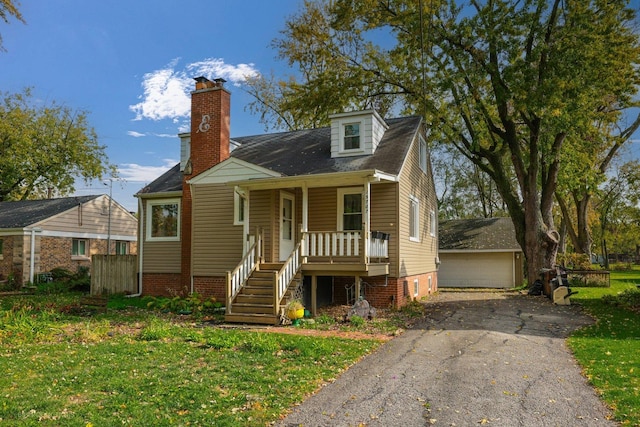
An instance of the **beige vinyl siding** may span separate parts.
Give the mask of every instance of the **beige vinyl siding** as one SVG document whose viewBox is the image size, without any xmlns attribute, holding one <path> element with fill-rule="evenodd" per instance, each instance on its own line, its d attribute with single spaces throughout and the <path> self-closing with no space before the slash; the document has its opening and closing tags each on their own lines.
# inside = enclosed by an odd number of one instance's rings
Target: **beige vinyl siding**
<svg viewBox="0 0 640 427">
<path fill-rule="evenodd" d="M 389 249 L 390 275 L 397 278 L 398 266 L 398 250 L 399 246 L 398 233 L 398 211 L 397 207 L 398 193 L 398 183 L 387 183 L 371 185 L 371 200 L 370 227 L 371 231 L 381 231 L 386 233 L 390 233 Z"/>
<path fill-rule="evenodd" d="M 258 228 L 262 230 L 263 236 L 263 253 L 266 262 L 272 262 L 274 258 L 272 249 L 273 235 L 273 212 L 274 210 L 273 201 L 274 190 L 261 190 L 250 192 L 249 234 L 255 234 Z"/>
<path fill-rule="evenodd" d="M 102 234 L 107 235 L 109 230 L 109 205 L 107 196 L 101 196 L 80 206 L 80 205 L 60 214 L 40 222 L 38 226 L 49 231 L 83 233 Z M 116 202 L 112 202 L 111 211 L 111 236 L 129 236 L 134 240 L 137 233 L 137 219 Z"/>
<path fill-rule="evenodd" d="M 398 276 L 401 277 L 434 271 L 436 270 L 435 260 L 438 253 L 437 226 L 435 236 L 430 235 L 430 212 L 434 211 L 437 222 L 437 203 L 434 186 L 431 176 L 431 167 L 428 161 L 428 170 L 426 174 L 420 169 L 419 160 L 419 138 L 415 138 L 400 175 L 400 190 L 398 202 L 398 208 L 400 223 L 398 240 L 400 255 Z M 416 197 L 419 201 L 419 242 L 409 241 L 409 222 L 410 196 Z"/>
<path fill-rule="evenodd" d="M 329 188 L 312 188 L 308 190 L 309 204 L 308 227 L 309 231 L 330 231 L 337 230 L 337 190 L 334 186 Z"/>
<path fill-rule="evenodd" d="M 181 273 L 181 244 L 179 241 L 171 242 L 150 242 L 146 241 L 144 245 L 143 260 L 143 273 Z"/>
<path fill-rule="evenodd" d="M 147 223 L 146 218 L 149 200 L 145 200 L 143 204 L 144 211 L 139 215 L 143 225 L 142 236 L 138 239 L 143 241 L 143 260 L 142 269 L 143 273 L 181 273 L 181 241 L 150 241 L 146 240 L 146 231 Z"/>
<path fill-rule="evenodd" d="M 193 210 L 192 235 L 192 266 L 193 274 L 197 276 L 218 275 L 223 275 L 235 268 L 242 257 L 242 247 L 243 225 L 233 225 L 234 213 L 234 199 L 233 195 L 234 189 L 224 184 L 203 184 L 192 186 Z"/>
</svg>

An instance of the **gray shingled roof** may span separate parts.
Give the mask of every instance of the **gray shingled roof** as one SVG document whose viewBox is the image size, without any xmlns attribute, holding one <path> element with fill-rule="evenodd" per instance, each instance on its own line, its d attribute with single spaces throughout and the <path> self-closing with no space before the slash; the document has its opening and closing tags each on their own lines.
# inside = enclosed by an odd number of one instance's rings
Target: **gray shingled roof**
<svg viewBox="0 0 640 427">
<path fill-rule="evenodd" d="M 331 158 L 331 129 L 327 127 L 314 129 L 231 138 L 237 142 L 241 145 L 230 153 L 232 157 L 263 167 L 286 176 L 293 176 L 374 169 L 394 175 L 399 173 L 414 137 L 419 129 L 421 118 L 417 116 L 387 119 L 388 128 L 373 155 L 336 158 Z M 178 164 L 139 192 L 144 194 L 164 192 L 180 191 L 182 176 Z"/>
<path fill-rule="evenodd" d="M 448 220 L 439 222 L 439 248 L 441 251 L 452 250 L 465 250 L 472 251 L 493 250 L 522 251 L 516 240 L 514 227 L 510 218 L 488 218 L 486 219 Z"/>
<path fill-rule="evenodd" d="M 21 228 L 29 226 L 79 205 L 90 201 L 101 196 L 99 195 L 84 196 L 50 199 L 0 202 L 0 229 L 4 229 Z"/>
</svg>

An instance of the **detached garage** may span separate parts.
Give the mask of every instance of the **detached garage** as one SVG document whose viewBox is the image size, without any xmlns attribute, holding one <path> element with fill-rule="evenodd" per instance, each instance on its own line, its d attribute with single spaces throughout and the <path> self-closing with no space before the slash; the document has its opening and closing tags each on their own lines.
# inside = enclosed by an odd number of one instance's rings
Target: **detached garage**
<svg viewBox="0 0 640 427">
<path fill-rule="evenodd" d="M 441 221 L 439 225 L 439 255 L 441 264 L 438 273 L 438 287 L 446 287 L 512 288 L 523 284 L 523 258 L 522 251 L 515 238 L 515 231 L 510 218 L 489 218 L 485 219 L 457 220 Z"/>
</svg>

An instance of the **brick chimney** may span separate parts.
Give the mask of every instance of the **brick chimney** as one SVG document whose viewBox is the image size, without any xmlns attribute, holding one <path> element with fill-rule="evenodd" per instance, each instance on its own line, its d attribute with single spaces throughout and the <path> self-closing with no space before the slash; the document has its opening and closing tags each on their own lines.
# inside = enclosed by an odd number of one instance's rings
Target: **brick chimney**
<svg viewBox="0 0 640 427">
<path fill-rule="evenodd" d="M 204 77 L 196 77 L 196 89 L 191 94 L 190 167 L 185 172 L 185 178 L 189 179 L 225 160 L 229 157 L 230 147 L 230 94 L 223 86 L 226 80 L 218 78 L 211 81 Z"/>
<path fill-rule="evenodd" d="M 187 181 L 228 158 L 230 151 L 230 94 L 223 86 L 226 80 L 218 78 L 211 81 L 204 77 L 196 77 L 195 89 L 191 94 L 191 125 L 189 155 L 183 173 L 181 219 L 181 280 L 183 289 L 187 294 L 191 288 L 192 224 L 192 200 L 191 189 Z"/>
</svg>

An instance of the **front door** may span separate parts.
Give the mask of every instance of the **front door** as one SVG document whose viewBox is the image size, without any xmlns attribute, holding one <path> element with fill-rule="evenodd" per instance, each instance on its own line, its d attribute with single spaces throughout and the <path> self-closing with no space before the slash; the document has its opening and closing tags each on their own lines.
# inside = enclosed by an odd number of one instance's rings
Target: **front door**
<svg viewBox="0 0 640 427">
<path fill-rule="evenodd" d="M 279 257 L 280 261 L 285 261 L 289 256 L 293 250 L 295 245 L 294 244 L 295 204 L 295 200 L 293 195 L 289 193 L 281 192 L 280 203 L 280 236 Z"/>
</svg>

